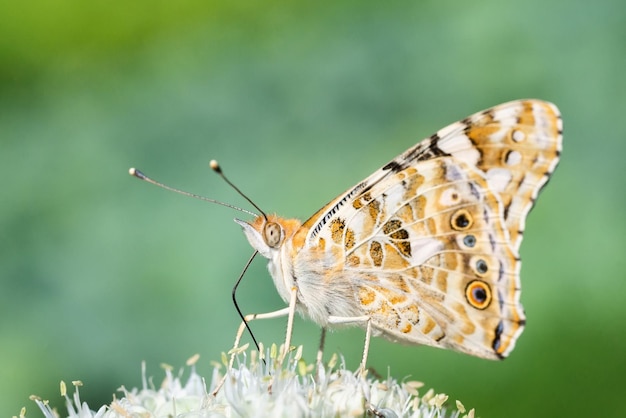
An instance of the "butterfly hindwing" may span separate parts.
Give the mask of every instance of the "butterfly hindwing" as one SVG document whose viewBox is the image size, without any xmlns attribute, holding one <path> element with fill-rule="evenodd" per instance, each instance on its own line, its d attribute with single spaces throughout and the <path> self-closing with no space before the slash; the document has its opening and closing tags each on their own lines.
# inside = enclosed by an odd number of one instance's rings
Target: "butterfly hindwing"
<svg viewBox="0 0 626 418">
<path fill-rule="evenodd" d="M 449 157 L 422 161 L 417 167 L 410 167 L 384 179 L 351 202 L 351 208 L 342 209 L 319 234 L 330 254 L 341 253 L 345 262 L 344 269 L 351 277 L 356 298 L 363 314 L 370 316 L 374 327 L 391 339 L 436 346 L 450 347 L 483 357 L 495 357 L 493 346 L 504 347 L 495 330 L 505 325 L 518 328 L 523 321 L 517 282 L 518 260 L 508 245 L 508 239 L 499 214 L 501 207 L 496 197 L 489 189 L 486 181 Z M 509 312 L 503 312 L 504 305 Z"/>
</svg>

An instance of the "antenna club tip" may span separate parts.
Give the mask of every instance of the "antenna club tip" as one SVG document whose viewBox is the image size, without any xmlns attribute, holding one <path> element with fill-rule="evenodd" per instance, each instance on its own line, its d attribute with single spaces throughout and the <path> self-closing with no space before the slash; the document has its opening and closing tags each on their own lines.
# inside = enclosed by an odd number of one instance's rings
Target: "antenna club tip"
<svg viewBox="0 0 626 418">
<path fill-rule="evenodd" d="M 215 172 L 221 173 L 221 168 L 219 164 L 216 160 L 211 160 L 209 164 L 212 170 L 217 171 Z"/>
<path fill-rule="evenodd" d="M 135 168 L 130 168 L 129 170 L 129 174 L 140 179 L 145 179 L 146 177 L 142 172 Z"/>
</svg>

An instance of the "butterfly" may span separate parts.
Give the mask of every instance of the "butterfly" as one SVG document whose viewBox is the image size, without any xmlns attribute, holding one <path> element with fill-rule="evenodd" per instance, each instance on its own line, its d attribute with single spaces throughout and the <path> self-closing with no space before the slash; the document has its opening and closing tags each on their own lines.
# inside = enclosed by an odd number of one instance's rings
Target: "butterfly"
<svg viewBox="0 0 626 418">
<path fill-rule="evenodd" d="M 559 110 L 552 103 L 532 99 L 508 102 L 477 113 L 442 129 L 418 143 L 330 202 L 304 222 L 266 214 L 225 177 L 217 163 L 213 160 L 210 166 L 259 211 L 261 215 L 211 199 L 175 189 L 153 180 L 131 167 L 129 174 L 164 188 L 248 213 L 256 217 L 250 222 L 237 219 L 254 251 L 266 258 L 275 287 L 288 306 L 273 312 L 246 315 L 237 332 L 229 363 L 231 370 L 243 335 L 251 320 L 287 316 L 287 331 L 280 362 L 289 351 L 295 313 L 308 317 L 322 327 L 322 337 L 317 360 L 320 364 L 326 328 L 340 325 L 356 325 L 365 328 L 366 334 L 360 372 L 365 370 L 371 335 L 380 335 L 396 342 L 449 349 L 487 359 L 504 359 L 512 352 L 525 324 L 525 315 L 520 300 L 520 248 L 527 216 L 558 163 L 562 148 L 562 122 Z M 224 382 L 225 376 L 212 393 L 216 394 Z"/>
<path fill-rule="evenodd" d="M 293 315 L 297 312 L 319 324 L 324 329 L 341 324 L 355 324 L 367 330 L 362 368 L 366 360 L 370 334 L 382 336 L 396 342 L 445 348 L 487 359 L 503 359 L 510 354 L 525 325 L 525 315 L 520 300 L 520 246 L 527 216 L 558 163 L 562 147 L 562 121 L 557 106 L 541 100 L 517 100 L 485 110 L 445 127 L 401 154 L 324 206 L 305 222 L 262 214 L 250 222 L 236 219 L 252 247 L 268 260 L 268 268 L 277 291 L 289 306 L 276 312 L 247 316 L 246 320 L 287 315 L 289 319 L 286 346 L 289 347 Z M 242 323 L 234 346 L 238 343 L 244 328 Z"/>
</svg>

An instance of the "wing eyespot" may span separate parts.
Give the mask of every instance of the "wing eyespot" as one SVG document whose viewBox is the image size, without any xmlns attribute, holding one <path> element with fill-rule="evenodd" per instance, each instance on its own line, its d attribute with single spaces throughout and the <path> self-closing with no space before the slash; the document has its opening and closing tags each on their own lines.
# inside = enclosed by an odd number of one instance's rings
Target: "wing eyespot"
<svg viewBox="0 0 626 418">
<path fill-rule="evenodd" d="M 473 248 L 476 244 L 476 237 L 470 233 L 463 238 L 463 243 L 466 247 Z"/>
<path fill-rule="evenodd" d="M 453 214 L 450 221 L 452 228 L 458 231 L 463 231 L 468 229 L 472 226 L 473 222 L 473 218 L 469 211 L 464 209 L 460 209 Z"/>
<path fill-rule="evenodd" d="M 492 300 L 492 293 L 490 287 L 484 282 L 480 280 L 474 280 L 469 283 L 466 287 L 465 292 L 466 299 L 471 306 L 477 309 L 482 310 L 486 309 L 490 304 Z"/>
<path fill-rule="evenodd" d="M 477 259 L 474 266 L 476 271 L 480 276 L 484 276 L 488 271 L 488 266 L 487 262 L 483 259 Z"/>
</svg>

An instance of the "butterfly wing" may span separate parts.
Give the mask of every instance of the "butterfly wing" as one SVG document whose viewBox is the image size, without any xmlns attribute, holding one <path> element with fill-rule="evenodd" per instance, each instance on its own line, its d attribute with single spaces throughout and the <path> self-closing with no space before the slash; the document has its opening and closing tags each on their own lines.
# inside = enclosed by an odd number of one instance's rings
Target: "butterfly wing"
<svg viewBox="0 0 626 418">
<path fill-rule="evenodd" d="M 473 115 L 438 132 L 427 147 L 435 145 L 446 153 L 467 164 L 476 167 L 487 178 L 490 189 L 497 193 L 503 205 L 502 215 L 515 250 L 519 250 L 527 215 L 533 206 L 538 194 L 557 166 L 562 148 L 562 122 L 559 110 L 553 104 L 536 100 L 523 100 L 510 102 Z"/>
<path fill-rule="evenodd" d="M 520 264 L 518 252 L 526 217 L 540 190 L 556 166 L 561 148 L 561 120 L 555 105 L 535 100 L 526 100 L 507 103 L 479 113 L 447 127 L 403 153 L 359 184 L 334 200 L 303 224 L 301 232 L 306 231 L 306 248 L 323 249 L 340 266 L 330 274 L 349 278 L 355 303 L 362 314 L 370 316 L 375 329 L 390 339 L 449 348 L 486 358 L 504 358 L 511 352 L 524 324 L 523 308 L 519 302 L 520 290 L 519 276 Z"/>
</svg>

